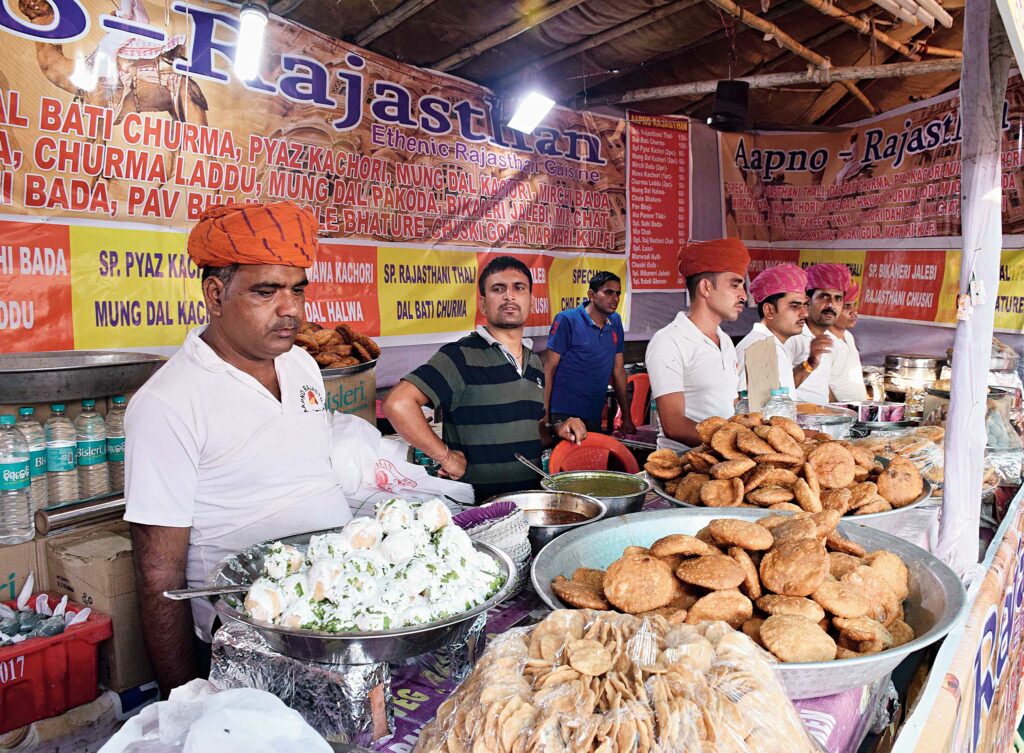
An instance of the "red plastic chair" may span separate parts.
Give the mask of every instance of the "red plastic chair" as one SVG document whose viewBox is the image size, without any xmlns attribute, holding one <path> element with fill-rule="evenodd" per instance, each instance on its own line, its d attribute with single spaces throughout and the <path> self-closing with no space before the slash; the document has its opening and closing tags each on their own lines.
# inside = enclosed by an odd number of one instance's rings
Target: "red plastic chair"
<svg viewBox="0 0 1024 753">
<path fill-rule="evenodd" d="M 621 442 L 611 437 L 600 434 L 589 434 L 579 446 L 568 441 L 561 441 L 555 447 L 549 460 L 549 470 L 552 474 L 564 471 L 583 470 L 608 470 L 613 456 L 626 473 L 639 473 L 639 465 L 629 449 Z"/>
<path fill-rule="evenodd" d="M 634 425 L 638 427 L 644 424 L 649 402 L 650 390 L 650 381 L 648 373 L 638 373 L 628 376 L 628 386 L 631 385 L 633 392 L 630 407 L 630 414 Z M 620 406 L 615 421 L 615 428 L 620 427 L 622 422 L 622 406 Z"/>
</svg>

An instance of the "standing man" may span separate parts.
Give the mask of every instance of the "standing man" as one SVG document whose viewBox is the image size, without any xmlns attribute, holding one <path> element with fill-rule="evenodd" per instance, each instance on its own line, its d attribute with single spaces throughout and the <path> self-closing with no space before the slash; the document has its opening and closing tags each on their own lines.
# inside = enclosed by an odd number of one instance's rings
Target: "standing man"
<svg viewBox="0 0 1024 753">
<path fill-rule="evenodd" d="M 696 424 L 712 416 L 732 417 L 738 393 L 738 364 L 733 342 L 720 326 L 723 321 L 735 321 L 743 310 L 747 297 L 743 280 L 749 263 L 749 253 L 740 239 L 726 238 L 692 244 L 682 248 L 679 257 L 680 271 L 685 278 L 689 299 L 689 313 L 680 312 L 670 324 L 655 333 L 649 344 L 645 358 L 661 424 L 658 446 L 680 450 L 699 445 L 701 440 L 696 431 Z"/>
<path fill-rule="evenodd" d="M 293 345 L 304 316 L 306 273 L 318 251 L 318 224 L 311 212 L 288 202 L 259 205 L 230 204 L 206 210 L 188 237 L 188 254 L 202 272 L 202 290 L 210 324 L 190 331 L 182 347 L 133 397 L 126 413 L 126 520 L 131 522 L 137 588 L 145 640 L 159 685 L 164 693 L 196 677 L 207 662 L 215 612 L 207 600 L 170 601 L 162 591 L 201 585 L 217 562 L 249 545 L 294 534 L 344 525 L 352 517 L 330 458 L 329 417 L 325 410 L 325 389 L 318 366 L 308 354 Z"/>
<path fill-rule="evenodd" d="M 623 407 L 622 430 L 629 435 L 636 431 L 630 416 L 627 392 L 627 377 L 624 366 L 624 330 L 617 310 L 622 292 L 620 278 L 612 272 L 604 271 L 595 274 L 590 280 L 587 301 L 578 307 L 559 313 L 552 324 L 544 357 L 545 383 L 545 402 L 550 420 L 557 423 L 573 416 L 581 417 L 589 432 L 600 432 L 602 411 L 606 401 L 606 387 L 611 379 L 619 405 Z"/>
<path fill-rule="evenodd" d="M 830 331 L 840 341 L 844 344 L 845 368 L 841 373 L 833 373 L 832 377 L 831 388 L 837 400 L 843 402 L 860 402 L 868 399 L 860 355 L 851 331 L 856 325 L 858 317 L 859 296 L 860 292 L 859 285 L 851 279 L 850 285 L 845 292 L 843 307 Z"/>
<path fill-rule="evenodd" d="M 502 256 L 491 259 L 478 278 L 479 307 L 488 322 L 460 340 L 443 346 L 429 361 L 409 374 L 393 388 L 382 406 L 385 414 L 402 438 L 440 464 L 441 475 L 473 484 L 477 503 L 495 495 L 539 487 L 538 475 L 515 459 L 516 452 L 540 465 L 543 446 L 550 443 L 549 427 L 560 438 L 579 443 L 586 437 L 586 428 L 577 416 L 549 425 L 545 421 L 543 365 L 522 332 L 532 304 L 532 277 L 526 265 L 513 257 Z M 443 439 L 436 436 L 422 412 L 424 406 L 431 406 L 443 420 Z"/>
<path fill-rule="evenodd" d="M 797 387 L 795 400 L 822 405 L 836 400 L 830 389 L 833 373 L 839 373 L 845 366 L 844 344 L 828 329 L 834 325 L 843 305 L 845 293 L 852 281 L 849 269 L 843 264 L 817 264 L 806 268 L 808 305 L 808 314 L 806 323 L 801 334 L 790 339 L 786 344 L 793 366 L 794 380 Z"/>
<path fill-rule="evenodd" d="M 792 397 L 796 390 L 792 362 L 784 344 L 791 338 L 801 334 L 807 318 L 807 280 L 805 272 L 795 264 L 782 264 L 762 271 L 750 284 L 750 293 L 757 305 L 760 321 L 754 324 L 752 330 L 736 347 L 740 372 L 739 389 L 747 389 L 746 352 L 755 343 L 770 338 L 774 340 L 778 366 L 779 384 L 775 387 L 788 388 Z"/>
</svg>

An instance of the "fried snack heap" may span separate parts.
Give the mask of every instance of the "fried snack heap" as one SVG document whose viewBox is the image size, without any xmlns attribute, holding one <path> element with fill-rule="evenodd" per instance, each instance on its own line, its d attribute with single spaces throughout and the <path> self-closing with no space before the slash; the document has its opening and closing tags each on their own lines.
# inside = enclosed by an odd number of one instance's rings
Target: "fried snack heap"
<svg viewBox="0 0 1024 753">
<path fill-rule="evenodd" d="M 811 753 L 815 750 L 764 654 L 748 638 L 721 623 L 677 627 L 658 617 L 642 619 L 605 612 L 558 610 L 530 629 L 515 629 L 494 639 L 468 679 L 440 706 L 436 718 L 423 728 L 415 753 L 590 753 L 668 753 L 672 751 L 715 751 L 740 753 Z"/>
<path fill-rule="evenodd" d="M 319 366 L 323 369 L 341 368 L 368 362 L 380 356 L 381 350 L 372 339 L 351 329 L 348 325 L 342 324 L 333 329 L 325 329 L 314 323 L 306 322 L 301 326 L 295 342 L 313 356 Z"/>
<path fill-rule="evenodd" d="M 650 454 L 644 469 L 662 484 L 667 492 L 685 504 L 713 507 L 759 507 L 768 509 L 813 512 L 836 509 L 841 514 L 860 515 L 883 512 L 908 505 L 920 497 L 924 488 L 923 478 L 913 462 L 896 455 L 885 469 L 870 451 L 854 443 L 834 440 L 825 434 L 805 430 L 787 418 L 776 416 L 765 423 L 757 412 L 729 418 L 712 417 L 696 425 L 703 444 L 680 456 L 666 448 Z"/>
<path fill-rule="evenodd" d="M 672 625 L 722 621 L 740 630 L 784 662 L 817 662 L 872 654 L 905 644 L 916 636 L 904 619 L 903 603 L 910 593 L 908 568 L 897 554 L 882 550 L 870 552 L 836 531 L 841 516 L 836 509 L 817 512 L 767 516 L 756 521 L 726 518 L 714 520 L 695 535 L 670 534 L 645 547 L 631 546 L 605 571 L 580 567 L 570 577 L 556 576 L 551 588 L 563 603 L 579 608 L 612 609 L 640 616 L 664 618 Z"/>
</svg>

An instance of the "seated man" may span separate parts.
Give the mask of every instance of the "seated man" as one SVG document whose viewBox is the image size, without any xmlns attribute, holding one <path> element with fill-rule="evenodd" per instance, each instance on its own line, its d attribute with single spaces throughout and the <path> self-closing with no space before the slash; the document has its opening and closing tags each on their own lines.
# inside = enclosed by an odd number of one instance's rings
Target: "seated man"
<svg viewBox="0 0 1024 753">
<path fill-rule="evenodd" d="M 316 259 L 318 222 L 309 211 L 287 202 L 265 205 L 234 204 L 207 209 L 188 237 L 188 254 L 202 271 L 202 288 L 210 324 L 190 331 L 182 347 L 133 397 L 126 413 L 126 520 L 131 522 L 136 581 L 145 641 L 162 693 L 195 678 L 209 659 L 209 645 L 216 615 L 209 600 L 170 601 L 162 591 L 201 585 L 218 561 L 254 543 L 343 525 L 352 517 L 330 457 L 329 417 L 325 410 L 325 389 L 318 365 L 305 351 L 293 345 L 304 316 L 306 271 Z"/>
<path fill-rule="evenodd" d="M 473 484 L 477 503 L 499 494 L 539 487 L 538 475 L 515 459 L 517 452 L 539 465 L 543 446 L 551 441 L 544 419 L 544 371 L 539 357 L 532 349 L 532 341 L 523 338 L 523 329 L 532 304 L 532 278 L 526 265 L 513 257 L 503 256 L 490 260 L 478 279 L 479 307 L 488 322 L 459 341 L 445 345 L 428 362 L 405 377 L 389 394 L 382 408 L 399 435 L 440 464 L 439 475 Z M 576 416 L 550 426 L 560 438 L 578 442 L 586 438 L 586 428 Z M 438 438 L 423 415 L 422 407 L 430 405 L 443 421 L 443 440 Z"/>
<path fill-rule="evenodd" d="M 740 371 L 740 390 L 747 390 L 747 350 L 756 343 L 770 338 L 774 341 L 779 381 L 773 387 L 788 388 L 791 399 L 795 394 L 794 372 L 790 357 L 784 345 L 791 337 L 801 334 L 807 318 L 806 274 L 801 268 L 793 264 L 781 264 L 762 271 L 750 284 L 750 292 L 758 308 L 760 320 L 736 347 Z"/>
<path fill-rule="evenodd" d="M 814 264 L 805 270 L 807 278 L 808 316 L 802 332 L 787 341 L 786 347 L 794 367 L 794 378 L 797 388 L 795 401 L 822 405 L 834 401 L 835 397 L 830 388 L 833 373 L 840 373 L 846 368 L 845 345 L 829 328 L 833 326 L 843 306 L 845 292 L 851 283 L 851 275 L 846 264 Z"/>
</svg>

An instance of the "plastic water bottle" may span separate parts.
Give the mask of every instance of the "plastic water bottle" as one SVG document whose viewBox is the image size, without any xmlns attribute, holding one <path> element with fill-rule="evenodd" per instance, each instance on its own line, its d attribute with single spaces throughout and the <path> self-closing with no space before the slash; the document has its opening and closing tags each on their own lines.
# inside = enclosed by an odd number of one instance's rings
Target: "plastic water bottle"
<svg viewBox="0 0 1024 753">
<path fill-rule="evenodd" d="M 61 403 L 51 404 L 51 415 L 44 424 L 46 438 L 47 458 L 48 499 L 50 504 L 79 500 L 79 489 L 76 462 L 76 434 L 75 427 L 65 415 L 65 405 Z"/>
<path fill-rule="evenodd" d="M 745 389 L 739 392 L 739 400 L 735 407 L 735 415 L 741 415 L 749 413 L 749 406 L 748 393 Z"/>
<path fill-rule="evenodd" d="M 661 428 L 660 420 L 657 407 L 656 399 L 652 397 L 650 404 L 650 425 L 652 430 L 656 432 L 660 432 Z"/>
<path fill-rule="evenodd" d="M 76 453 L 80 495 L 84 498 L 97 496 L 109 493 L 110 485 L 106 454 L 106 432 L 103 418 L 95 411 L 95 400 L 87 399 L 82 401 L 82 410 L 75 422 L 76 436 Z"/>
<path fill-rule="evenodd" d="M 780 416 L 796 420 L 796 404 L 788 397 L 788 388 L 771 389 L 771 397 L 762 410 L 762 415 L 764 419 L 768 419 L 774 416 Z"/>
<path fill-rule="evenodd" d="M 124 419 L 127 402 L 125 396 L 117 395 L 112 398 L 112 406 L 105 419 L 107 458 L 111 491 L 122 491 L 124 487 L 124 472 L 125 440 Z"/>
<path fill-rule="evenodd" d="M 30 492 L 31 479 L 29 445 L 16 427 L 16 418 L 12 415 L 0 416 L 0 545 L 18 544 L 31 540 L 34 534 L 34 525 Z"/>
<path fill-rule="evenodd" d="M 783 387 L 780 390 L 780 404 L 784 407 L 786 412 L 784 414 L 780 414 L 796 422 L 798 413 L 796 403 L 791 397 L 789 393 L 789 388 Z"/>
<path fill-rule="evenodd" d="M 43 508 L 48 504 L 48 493 L 46 447 L 46 441 L 45 432 L 42 426 L 34 417 L 34 409 L 30 407 L 20 407 L 19 412 L 19 418 L 16 426 L 24 438 L 28 446 L 30 461 L 30 493 L 33 512 Z"/>
</svg>

